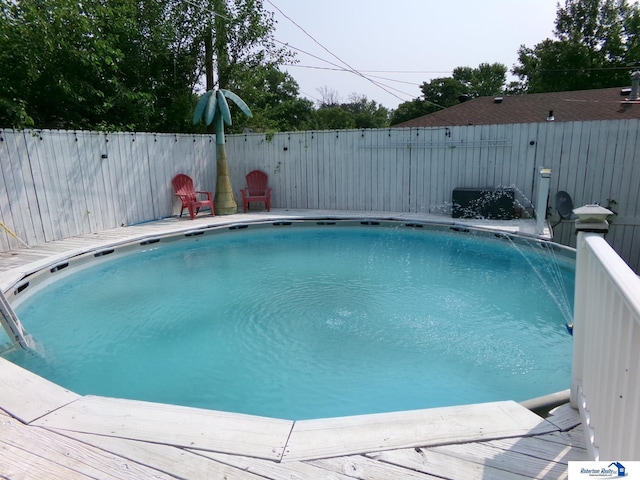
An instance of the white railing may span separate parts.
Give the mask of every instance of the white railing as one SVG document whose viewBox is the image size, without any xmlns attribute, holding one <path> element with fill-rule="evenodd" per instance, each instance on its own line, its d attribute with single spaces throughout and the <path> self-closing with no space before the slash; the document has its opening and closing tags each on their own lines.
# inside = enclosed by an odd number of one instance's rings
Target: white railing
<svg viewBox="0 0 640 480">
<path fill-rule="evenodd" d="M 588 453 L 592 459 L 605 461 L 640 460 L 640 280 L 599 233 L 578 233 L 574 322 L 574 351 L 571 396 L 572 406 L 579 409 L 586 433 Z"/>
</svg>

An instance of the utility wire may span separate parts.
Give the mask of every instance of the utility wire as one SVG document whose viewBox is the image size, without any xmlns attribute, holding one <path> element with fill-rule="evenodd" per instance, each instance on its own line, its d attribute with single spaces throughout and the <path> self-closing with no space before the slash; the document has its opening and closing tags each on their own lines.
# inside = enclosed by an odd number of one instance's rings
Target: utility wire
<svg viewBox="0 0 640 480">
<path fill-rule="evenodd" d="M 283 16 L 298 28 L 315 43 L 332 56 L 347 67 L 345 70 L 350 72 L 366 80 L 385 91 L 387 93 L 404 102 L 404 99 L 392 92 L 384 85 L 368 77 L 354 68 L 346 62 L 333 53 L 317 40 L 302 27 L 287 15 L 270 0 L 265 0 Z M 335 66 L 338 66 L 325 60 L 322 60 Z M 304 53 L 310 55 L 306 52 L 302 52 Z M 318 58 L 315 55 L 314 58 Z M 405 95 L 410 95 L 405 93 Z"/>
<path fill-rule="evenodd" d="M 284 66 L 289 66 L 301 68 L 313 69 L 333 71 L 346 71 L 342 68 L 332 68 L 319 66 L 307 65 L 302 65 L 297 63 L 295 64 L 284 64 Z M 377 78 L 388 81 L 410 85 L 415 86 L 419 86 L 414 82 L 404 81 L 391 78 L 374 75 L 369 76 L 373 78 Z M 421 73 L 419 72 L 412 72 L 415 73 Z M 446 73 L 445 71 L 440 73 Z M 376 72 L 374 71 L 368 71 L 371 72 Z"/>
<path fill-rule="evenodd" d="M 312 57 L 335 67 L 337 68 L 319 67 L 314 67 L 310 66 L 308 67 L 302 66 L 298 64 L 287 64 L 287 66 L 299 67 L 304 68 L 312 68 L 329 70 L 346 72 L 349 73 L 353 73 L 353 71 L 349 69 L 343 67 L 335 63 L 300 49 L 279 41 L 277 40 L 273 40 L 277 43 L 279 43 L 291 49 Z M 386 88 L 394 90 L 413 99 L 413 95 L 395 88 L 388 85 L 385 85 Z M 393 95 L 400 100 L 405 100 L 400 97 L 387 90 L 385 90 L 389 93 Z M 373 82 L 374 84 L 381 85 L 379 82 Z M 405 82 L 413 85 L 415 85 L 409 82 Z M 370 79 L 366 79 L 370 81 Z"/>
<path fill-rule="evenodd" d="M 405 99 L 388 90 L 394 90 L 410 98 L 414 97 L 410 94 L 373 80 L 354 68 L 334 54 L 318 41 L 303 28 L 287 15 L 270 0 L 265 0 L 271 5 L 282 15 L 298 28 L 313 41 L 328 53 L 346 66 L 346 68 L 327 60 L 295 47 L 289 44 L 274 39 L 275 42 L 309 56 L 334 66 L 335 70 L 344 71 L 357 75 L 370 82 L 379 88 L 403 102 Z M 219 13 L 212 10 L 206 9 L 212 14 L 229 21 L 233 20 L 227 16 Z M 195 7 L 203 8 L 192 0 L 185 0 L 185 2 Z M 438 107 L 445 108 L 434 103 L 426 101 Z M 386 79 L 390 81 L 397 81 L 390 79 Z M 403 83 L 411 84 L 409 81 Z M 326 70 L 332 70 L 328 68 Z"/>
</svg>

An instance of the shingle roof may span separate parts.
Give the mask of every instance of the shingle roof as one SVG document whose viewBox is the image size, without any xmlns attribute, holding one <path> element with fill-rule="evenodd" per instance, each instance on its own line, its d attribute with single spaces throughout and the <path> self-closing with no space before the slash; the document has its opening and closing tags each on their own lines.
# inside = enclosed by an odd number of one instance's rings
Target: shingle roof
<svg viewBox="0 0 640 480">
<path fill-rule="evenodd" d="M 627 101 L 628 91 L 623 96 L 621 87 L 612 88 L 494 97 L 478 97 L 440 111 L 398 124 L 392 127 L 418 127 L 529 123 L 545 122 L 551 111 L 555 122 L 626 119 L 640 118 L 640 102 L 631 102 Z"/>
</svg>

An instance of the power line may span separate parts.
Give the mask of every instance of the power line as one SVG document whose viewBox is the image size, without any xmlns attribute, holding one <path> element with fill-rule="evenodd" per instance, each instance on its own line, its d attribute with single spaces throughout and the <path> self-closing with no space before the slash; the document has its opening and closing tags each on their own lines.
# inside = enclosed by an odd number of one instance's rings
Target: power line
<svg viewBox="0 0 640 480">
<path fill-rule="evenodd" d="M 289 66 L 301 68 L 314 69 L 332 71 L 347 71 L 342 68 L 333 68 L 318 66 L 309 65 L 293 64 L 284 64 L 284 66 Z M 420 86 L 413 82 L 399 80 L 391 78 L 373 75 L 370 75 L 370 77 L 389 81 L 399 83 L 415 86 Z"/>
<path fill-rule="evenodd" d="M 370 78 L 354 68 L 336 55 L 317 40 L 302 27 L 287 15 L 270 0 L 265 0 L 273 7 L 284 17 L 298 28 L 315 43 L 332 56 L 347 67 L 345 70 L 350 72 L 368 81 L 382 90 L 400 100 L 403 101 L 404 99 L 389 90 L 390 87 L 380 83 Z M 313 55 L 313 57 L 326 62 L 335 66 L 339 66 Z M 406 95 L 411 96 L 404 92 L 400 92 Z M 302 52 L 309 55 L 311 54 L 304 52 Z M 294 48 L 287 44 L 290 48 Z"/>
<path fill-rule="evenodd" d="M 333 53 L 318 41 L 302 27 L 287 15 L 270 0 L 265 0 L 271 5 L 282 15 L 299 29 L 313 41 L 328 53 L 346 66 L 346 68 L 320 57 L 293 46 L 287 43 L 274 39 L 275 42 L 326 63 L 337 68 L 334 69 L 326 68 L 326 70 L 335 70 L 348 72 L 359 76 L 398 99 L 402 101 L 406 100 L 389 90 L 394 90 L 399 93 L 413 99 L 411 94 L 381 83 L 376 81 L 357 70 Z M 222 18 L 228 21 L 234 20 L 225 15 L 218 13 L 211 9 L 205 8 L 209 13 Z M 192 0 L 185 0 L 185 2 L 195 7 L 203 8 Z M 401 83 L 405 83 L 413 85 L 409 82 L 403 82 L 391 79 L 384 79 L 390 81 L 395 81 Z M 382 78 L 382 77 L 371 76 L 371 77 Z"/>
<path fill-rule="evenodd" d="M 321 67 L 316 67 L 310 66 L 306 67 L 298 64 L 287 64 L 286 66 L 321 69 L 332 71 L 340 71 L 350 73 L 355 73 L 351 70 L 343 67 L 337 64 L 310 53 L 277 40 L 273 40 L 276 42 L 288 47 L 289 48 L 310 56 L 337 68 Z M 404 100 L 402 98 L 388 91 L 387 89 L 395 90 L 395 91 L 408 97 L 413 98 L 411 94 L 400 90 L 388 85 L 383 85 L 387 87 L 383 89 L 400 100 Z M 367 79 L 378 86 L 382 85 L 384 84 Z M 408 82 L 400 82 L 402 83 L 415 84 Z"/>
<path fill-rule="evenodd" d="M 430 71 L 424 70 L 426 71 L 416 70 L 361 70 L 362 72 L 373 73 L 387 73 L 410 74 L 443 74 L 452 73 L 452 70 L 440 71 Z"/>
</svg>

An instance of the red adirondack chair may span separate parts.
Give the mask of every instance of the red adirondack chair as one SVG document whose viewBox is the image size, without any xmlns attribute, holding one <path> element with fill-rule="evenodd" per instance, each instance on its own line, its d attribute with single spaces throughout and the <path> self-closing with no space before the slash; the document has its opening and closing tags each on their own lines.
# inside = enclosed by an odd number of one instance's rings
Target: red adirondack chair
<svg viewBox="0 0 640 480">
<path fill-rule="evenodd" d="M 184 174 L 177 174 L 172 180 L 172 184 L 175 190 L 176 194 L 180 199 L 182 203 L 180 217 L 186 207 L 188 209 L 191 219 L 194 219 L 201 207 L 210 207 L 212 216 L 215 216 L 214 209 L 214 205 L 211 192 L 201 191 L 195 191 L 194 188 L 192 179 L 188 176 Z M 206 199 L 198 200 L 198 195 L 206 195 Z"/>
<path fill-rule="evenodd" d="M 267 210 L 270 211 L 272 187 L 268 187 L 268 176 L 265 172 L 258 170 L 253 170 L 246 175 L 247 188 L 241 190 L 243 205 L 243 210 L 246 214 L 250 203 L 259 202 L 264 202 Z"/>
</svg>

